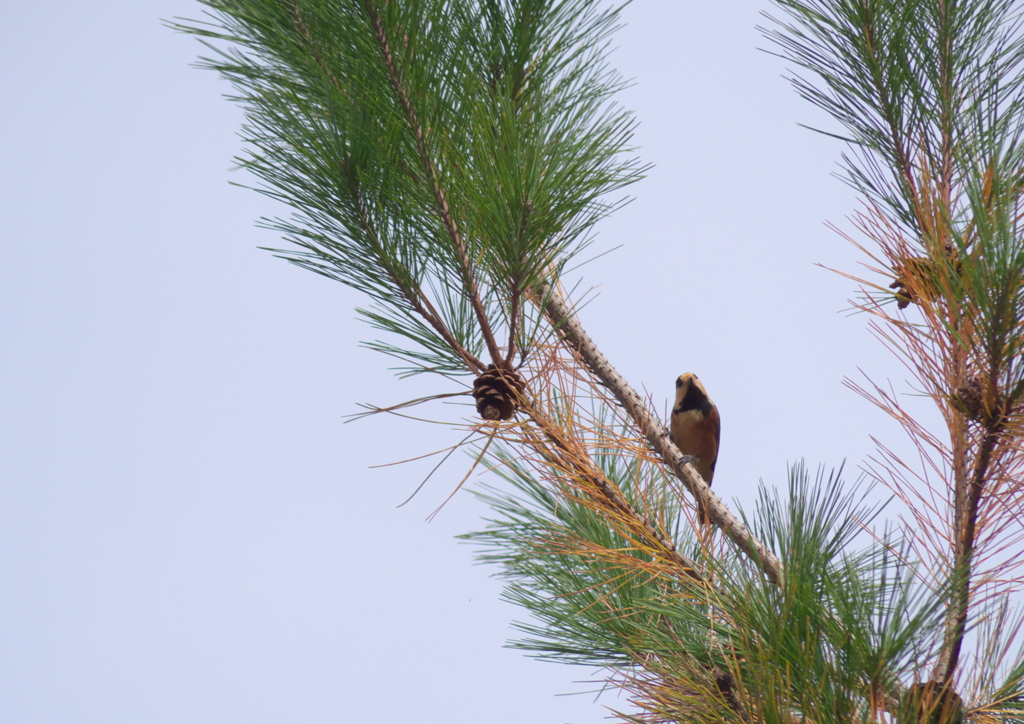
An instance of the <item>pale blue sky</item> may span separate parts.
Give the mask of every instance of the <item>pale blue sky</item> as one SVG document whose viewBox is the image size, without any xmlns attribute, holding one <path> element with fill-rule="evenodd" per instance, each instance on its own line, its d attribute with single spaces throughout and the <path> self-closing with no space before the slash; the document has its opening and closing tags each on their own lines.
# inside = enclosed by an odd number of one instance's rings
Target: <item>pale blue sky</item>
<svg viewBox="0 0 1024 724">
<path fill-rule="evenodd" d="M 231 169 L 242 114 L 219 96 L 229 88 L 212 73 L 191 69 L 200 44 L 161 27 L 161 18 L 200 16 L 201 6 L 184 0 L 8 3 L 0 36 L 3 254 L 0 285 L 0 720 L 13 723 L 390 722 L 521 724 L 601 721 L 604 703 L 626 706 L 611 695 L 561 697 L 600 672 L 538 663 L 502 647 L 521 611 L 498 601 L 500 586 L 452 536 L 478 527 L 482 508 L 460 493 L 430 525 L 423 521 L 464 473 L 467 461 L 455 459 L 406 507 L 397 509 L 431 464 L 369 468 L 453 444 L 461 435 L 449 428 L 381 418 L 343 425 L 359 402 L 389 403 L 453 389 L 440 380 L 399 381 L 387 371 L 388 359 L 357 346 L 375 333 L 355 319 L 356 293 L 274 259 L 255 247 L 278 242 L 253 221 L 280 212 L 266 198 L 228 184 L 248 180 Z M 855 207 L 852 193 L 832 177 L 841 146 L 796 125 L 823 119 L 792 92 L 755 28 L 766 1 L 635 3 L 627 9 L 612 61 L 637 83 L 621 99 L 637 111 L 643 158 L 657 166 L 632 192 L 638 200 L 602 225 L 597 248 L 624 247 L 584 268 L 585 283 L 600 290 L 582 321 L 618 369 L 663 406 L 679 373 L 697 371 L 723 412 L 722 450 L 714 487 L 724 498 L 750 501 L 759 477 L 780 484 L 788 460 L 856 466 L 871 452 L 870 432 L 902 445 L 894 426 L 840 384 L 860 366 L 880 379 L 904 375 L 867 335 L 865 317 L 842 315 L 853 285 L 814 263 L 854 270 L 855 252 L 822 222 L 839 222 Z"/>
</svg>

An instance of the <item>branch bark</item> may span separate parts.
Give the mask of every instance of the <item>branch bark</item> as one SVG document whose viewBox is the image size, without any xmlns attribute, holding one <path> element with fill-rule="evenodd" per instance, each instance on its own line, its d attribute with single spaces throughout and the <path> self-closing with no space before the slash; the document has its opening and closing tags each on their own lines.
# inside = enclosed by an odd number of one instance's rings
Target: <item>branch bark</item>
<svg viewBox="0 0 1024 724">
<path fill-rule="evenodd" d="M 953 567 L 953 587 L 950 603 L 946 612 L 946 635 L 945 646 L 939 661 L 936 679 L 948 686 L 952 680 L 958 665 L 964 637 L 966 633 L 970 599 L 971 577 L 976 544 L 979 508 L 992 456 L 1001 432 L 1001 421 L 990 426 L 983 440 L 974 468 L 962 483 L 958 479 L 955 540 Z"/>
</svg>

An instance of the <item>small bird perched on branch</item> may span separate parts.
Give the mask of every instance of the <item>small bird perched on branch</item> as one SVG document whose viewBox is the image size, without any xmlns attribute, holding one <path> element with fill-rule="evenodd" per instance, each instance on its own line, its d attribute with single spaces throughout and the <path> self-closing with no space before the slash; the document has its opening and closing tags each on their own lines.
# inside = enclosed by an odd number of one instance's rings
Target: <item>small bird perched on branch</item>
<svg viewBox="0 0 1024 724">
<path fill-rule="evenodd" d="M 718 455 L 720 439 L 720 416 L 717 408 L 711 400 L 699 379 L 692 373 L 685 373 L 676 380 L 676 395 L 671 417 L 670 428 L 671 439 L 683 453 L 693 458 L 693 464 L 704 480 L 710 485 L 713 479 Z M 699 518 L 706 523 L 706 515 L 698 504 Z"/>
</svg>

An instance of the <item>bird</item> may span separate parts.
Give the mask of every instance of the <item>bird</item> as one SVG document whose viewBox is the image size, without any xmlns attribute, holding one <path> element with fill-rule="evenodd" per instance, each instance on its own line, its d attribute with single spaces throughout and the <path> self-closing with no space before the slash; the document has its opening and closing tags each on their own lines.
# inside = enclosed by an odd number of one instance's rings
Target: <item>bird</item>
<svg viewBox="0 0 1024 724">
<path fill-rule="evenodd" d="M 703 385 L 694 373 L 686 373 L 677 377 L 675 401 L 672 411 L 670 426 L 670 436 L 675 445 L 686 455 L 692 457 L 692 462 L 701 476 L 710 486 L 713 480 L 719 450 L 721 425 L 719 411 L 708 395 Z M 699 517 L 706 522 L 707 516 L 698 504 Z"/>
</svg>

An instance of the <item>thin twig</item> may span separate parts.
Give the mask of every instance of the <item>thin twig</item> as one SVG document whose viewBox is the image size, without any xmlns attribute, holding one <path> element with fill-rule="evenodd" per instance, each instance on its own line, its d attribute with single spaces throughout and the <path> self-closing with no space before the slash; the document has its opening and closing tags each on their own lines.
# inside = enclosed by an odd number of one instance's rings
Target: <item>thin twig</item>
<svg viewBox="0 0 1024 724">
<path fill-rule="evenodd" d="M 427 296 L 420 287 L 410 288 L 396 271 L 390 256 L 382 253 L 377 255 L 378 261 L 387 272 L 393 284 L 400 290 L 412 309 L 424 319 L 464 361 L 470 369 L 480 373 L 487 366 L 462 345 L 444 323 Z M 375 247 L 382 248 L 383 246 L 364 203 L 358 180 L 354 176 L 349 184 L 361 228 L 372 240 Z"/>
<path fill-rule="evenodd" d="M 345 98 L 350 97 L 344 88 L 339 82 L 327 64 L 320 55 L 315 48 L 314 38 L 305 23 L 299 6 L 297 2 L 292 2 L 292 15 L 297 29 L 305 42 L 306 49 L 310 54 L 314 61 L 335 87 Z"/>
</svg>

